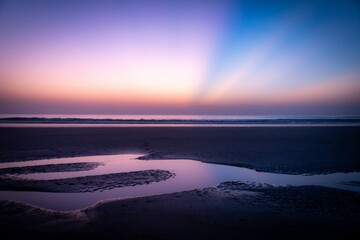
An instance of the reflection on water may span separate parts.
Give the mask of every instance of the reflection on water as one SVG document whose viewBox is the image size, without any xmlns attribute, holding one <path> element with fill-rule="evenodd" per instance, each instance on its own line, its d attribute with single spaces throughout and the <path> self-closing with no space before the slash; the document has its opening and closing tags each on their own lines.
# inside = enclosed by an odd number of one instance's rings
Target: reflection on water
<svg viewBox="0 0 360 240">
<path fill-rule="evenodd" d="M 167 170 L 175 173 L 176 177 L 164 181 L 151 183 L 146 185 L 140 185 L 86 193 L 63 193 L 29 192 L 0 191 L 0 199 L 5 200 L 13 200 L 27 203 L 44 208 L 65 211 L 84 208 L 92 205 L 99 201 L 117 198 L 117 199 L 156 195 L 204 188 L 217 185 L 226 181 L 245 181 L 261 183 L 265 183 L 277 186 L 290 185 L 296 186 L 305 185 L 316 185 L 355 191 L 360 191 L 360 187 L 342 184 L 341 182 L 360 181 L 360 173 L 338 173 L 306 176 L 302 175 L 293 175 L 258 172 L 249 169 L 223 165 L 203 163 L 198 161 L 190 160 L 153 160 L 147 161 L 135 159 L 141 155 L 125 154 L 123 155 L 114 155 L 85 157 L 67 158 L 24 162 L 4 163 L 0 164 L 0 168 L 31 166 L 65 163 L 86 162 L 102 162 L 106 164 L 100 167 L 87 171 L 47 173 L 38 173 L 15 175 L 19 178 L 44 180 L 70 178 L 74 177 L 96 175 L 143 170 L 156 169 Z"/>
</svg>

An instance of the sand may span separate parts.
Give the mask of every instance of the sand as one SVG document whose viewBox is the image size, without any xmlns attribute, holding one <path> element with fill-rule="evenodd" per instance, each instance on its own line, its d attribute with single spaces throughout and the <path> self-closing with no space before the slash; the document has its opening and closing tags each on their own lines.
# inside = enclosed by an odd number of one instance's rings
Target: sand
<svg viewBox="0 0 360 240">
<path fill-rule="evenodd" d="M 240 182 L 227 182 L 213 187 L 178 193 L 132 199 L 104 201 L 81 211 L 65 212 L 48 211 L 24 204 L 0 200 L 0 231 L 4 239 L 32 238 L 45 239 L 208 239 L 357 239 L 360 222 L 360 193 L 314 186 L 292 187 L 278 187 Z M 360 171 L 360 127 L 225 127 L 188 127 L 182 128 L 160 127 L 132 128 L 0 128 L 0 158 L 2 162 L 21 161 L 36 159 L 126 153 L 145 153 L 144 159 L 189 158 L 206 162 L 249 167 L 261 171 L 289 173 L 318 173 Z M 358 181 L 350 183 L 357 185 Z"/>
<path fill-rule="evenodd" d="M 85 128 L 0 128 L 0 158 L 1 162 L 21 161 L 52 158 L 127 153 L 139 153 L 147 155 L 144 159 L 173 159 L 180 158 L 200 160 L 204 162 L 224 164 L 247 167 L 261 171 L 289 173 L 318 173 L 360 171 L 359 151 L 360 147 L 360 127 L 123 127 L 113 128 L 109 127 L 103 128 L 93 127 Z"/>
<path fill-rule="evenodd" d="M 0 191 L 25 191 L 48 192 L 76 193 L 85 192 L 91 192 L 103 190 L 109 190 L 115 188 L 119 188 L 127 186 L 133 186 L 147 184 L 162 181 L 175 176 L 175 174 L 168 171 L 160 170 L 148 170 L 144 171 L 138 171 L 119 173 L 108 174 L 89 176 L 49 180 L 34 180 L 22 179 L 11 177 L 0 177 Z"/>
<path fill-rule="evenodd" d="M 0 175 L 11 174 L 11 175 L 18 174 L 24 174 L 41 173 L 62 172 L 69 172 L 86 171 L 94 169 L 100 166 L 104 165 L 104 163 L 98 162 L 82 162 L 78 163 L 74 163 L 56 164 L 51 164 L 35 166 L 19 167 L 15 167 L 0 169 Z"/>
<path fill-rule="evenodd" d="M 316 238 L 327 239 L 357 239 L 360 220 L 360 197 L 358 193 L 313 186 L 301 187 L 287 187 L 275 188 L 238 182 L 228 182 L 216 187 L 171 194 L 118 201 L 114 200 L 99 203 L 85 210 L 69 212 L 58 212 L 43 210 L 22 204 L 5 201 L 0 202 L 0 216 L 2 236 L 8 236 L 13 239 L 30 236 L 39 239 L 63 239 L 67 237 L 74 239 L 218 239 L 312 239 Z"/>
</svg>

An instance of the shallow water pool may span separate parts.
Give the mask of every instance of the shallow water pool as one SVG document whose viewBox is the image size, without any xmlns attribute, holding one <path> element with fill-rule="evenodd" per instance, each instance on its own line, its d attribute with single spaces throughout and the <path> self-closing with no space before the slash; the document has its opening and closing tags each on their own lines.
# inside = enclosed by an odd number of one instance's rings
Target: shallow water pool
<svg viewBox="0 0 360 240">
<path fill-rule="evenodd" d="M 11 200 L 23 202 L 43 208 L 62 211 L 67 211 L 80 209 L 88 207 L 100 201 L 112 199 L 120 199 L 163 194 L 204 188 L 214 186 L 226 181 L 239 181 L 261 183 L 265 183 L 276 186 L 281 186 L 290 185 L 294 186 L 309 185 L 315 185 L 360 192 L 360 186 L 342 184 L 343 182 L 360 181 L 360 172 L 348 173 L 339 173 L 312 175 L 311 176 L 282 174 L 259 172 L 250 169 L 216 164 L 212 164 L 191 160 L 136 160 L 141 155 L 129 154 L 123 154 L 121 155 L 113 155 L 84 157 L 64 158 L 23 162 L 3 163 L 0 164 L 0 169 L 14 167 L 37 166 L 41 165 L 86 162 L 101 162 L 105 164 L 89 171 L 43 173 L 17 174 L 16 178 L 43 180 L 59 179 L 124 172 L 155 169 L 167 170 L 176 174 L 176 176 L 167 180 L 143 185 L 124 187 L 92 192 L 78 193 L 61 193 L 39 192 L 9 191 L 0 191 L 0 200 Z"/>
</svg>

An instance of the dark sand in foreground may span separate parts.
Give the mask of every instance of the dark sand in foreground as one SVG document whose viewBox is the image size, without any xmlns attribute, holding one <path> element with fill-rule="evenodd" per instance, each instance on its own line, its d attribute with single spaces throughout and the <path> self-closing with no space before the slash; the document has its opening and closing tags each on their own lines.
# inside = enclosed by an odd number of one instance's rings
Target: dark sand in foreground
<svg viewBox="0 0 360 240">
<path fill-rule="evenodd" d="M 123 200 L 103 202 L 84 210 L 69 212 L 59 212 L 49 211 L 14 202 L 0 201 L 0 230 L 5 239 L 28 238 L 48 239 L 237 239 L 357 239 L 360 222 L 360 193 L 313 186 L 295 187 L 273 187 L 265 185 L 255 185 L 238 182 L 229 182 L 211 188 L 157 196 Z M 200 160 L 206 162 L 244 166 L 264 171 L 294 173 L 314 173 L 360 171 L 360 127 L 280 127 L 226 128 L 216 127 L 186 128 L 148 127 L 141 128 L 0 128 L 0 158 L 2 162 L 61 157 L 126 153 L 144 153 L 146 159 L 186 158 Z"/>
<path fill-rule="evenodd" d="M 199 190 L 133 199 L 103 202 L 84 210 L 69 212 L 58 212 L 43 210 L 14 202 L 0 201 L 1 234 L 8 239 L 15 239 L 31 237 L 35 239 L 162 239 L 294 239 L 358 239 L 358 228 L 360 221 L 360 197 L 358 193 L 319 187 L 283 187 L 274 189 L 266 187 L 245 187 L 240 183 L 229 182 L 216 187 Z"/>
</svg>

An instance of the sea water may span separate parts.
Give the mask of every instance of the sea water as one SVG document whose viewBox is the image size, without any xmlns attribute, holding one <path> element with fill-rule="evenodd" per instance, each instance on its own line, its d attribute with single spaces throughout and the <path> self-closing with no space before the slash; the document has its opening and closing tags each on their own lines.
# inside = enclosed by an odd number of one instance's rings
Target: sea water
<svg viewBox="0 0 360 240">
<path fill-rule="evenodd" d="M 313 115 L 299 116 L 284 116 L 269 116 L 221 115 L 80 115 L 72 114 L 74 115 L 28 114 L 0 114 L 0 127 L 95 127 L 117 127 L 140 126 L 142 127 L 157 126 L 236 126 L 250 127 L 255 126 L 360 126 L 360 116 L 317 116 Z"/>
</svg>

